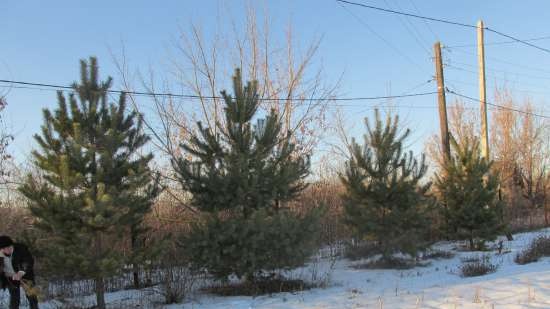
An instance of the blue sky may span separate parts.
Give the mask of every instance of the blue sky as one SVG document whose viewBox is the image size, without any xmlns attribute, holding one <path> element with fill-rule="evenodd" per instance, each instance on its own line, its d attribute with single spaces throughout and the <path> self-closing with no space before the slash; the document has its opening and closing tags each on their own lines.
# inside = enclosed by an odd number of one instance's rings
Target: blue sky
<svg viewBox="0 0 550 309">
<path fill-rule="evenodd" d="M 203 27 L 207 36 L 215 32 L 215 27 L 231 27 L 218 21 L 220 13 L 239 21 L 245 17 L 246 6 L 251 3 L 262 11 L 266 8 L 271 18 L 271 32 L 278 36 L 284 32 L 290 21 L 293 25 L 296 42 L 303 48 L 316 38 L 323 37 L 315 64 L 323 64 L 327 80 L 335 81 L 343 74 L 339 94 L 349 97 L 400 94 L 407 91 L 420 92 L 435 91 L 435 83 L 424 83 L 433 77 L 432 45 L 437 40 L 452 48 L 444 50 L 444 62 L 452 65 L 444 71 L 448 87 L 473 97 L 478 95 L 476 74 L 476 64 L 475 47 L 459 47 L 476 42 L 475 30 L 396 16 L 352 6 L 343 7 L 333 0 L 227 1 L 212 0 L 192 1 L 175 0 L 155 1 L 134 0 L 102 1 L 77 1 L 1 0 L 0 5 L 0 79 L 6 79 L 67 85 L 78 78 L 78 60 L 93 55 L 99 58 L 102 76 L 111 75 L 116 79 L 117 75 L 109 50 L 119 51 L 123 40 L 131 68 L 143 70 L 166 62 L 172 43 L 180 28 L 186 28 L 193 22 Z M 482 17 L 487 26 L 523 39 L 535 38 L 550 35 L 548 16 L 550 1 L 527 2 L 506 0 L 489 1 L 378 0 L 374 1 L 356 0 L 362 3 L 472 24 Z M 486 46 L 489 99 L 495 84 L 507 83 L 520 98 L 527 96 L 533 99 L 536 105 L 550 114 L 547 103 L 550 92 L 546 86 L 550 80 L 550 54 L 518 44 L 503 44 Z M 34 146 L 32 134 L 37 133 L 42 122 L 41 108 L 56 106 L 55 92 L 12 88 L 7 97 L 8 105 L 4 116 L 9 127 L 17 137 L 10 149 L 21 162 Z M 416 149 L 421 149 L 424 139 L 438 128 L 436 96 L 400 99 L 395 104 L 415 108 L 401 107 L 397 110 L 414 131 L 413 139 Z M 359 136 L 363 117 L 371 115 L 370 106 L 379 102 L 356 102 L 345 110 L 348 122 L 358 124 L 352 135 Z M 486 43 L 509 41 L 487 32 Z M 531 42 L 550 49 L 550 38 Z"/>
</svg>

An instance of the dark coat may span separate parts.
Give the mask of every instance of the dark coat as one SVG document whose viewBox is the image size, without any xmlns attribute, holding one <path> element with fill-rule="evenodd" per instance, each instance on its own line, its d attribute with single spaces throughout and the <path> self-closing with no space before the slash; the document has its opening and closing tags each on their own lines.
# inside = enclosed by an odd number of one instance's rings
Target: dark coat
<svg viewBox="0 0 550 309">
<path fill-rule="evenodd" d="M 23 278 L 25 280 L 33 281 L 35 280 L 34 269 L 34 258 L 26 245 L 18 243 L 14 244 L 14 250 L 12 256 L 12 264 L 15 272 L 22 271 L 26 272 Z M 4 290 L 7 287 L 9 282 L 2 272 L 0 276 L 1 285 Z"/>
</svg>

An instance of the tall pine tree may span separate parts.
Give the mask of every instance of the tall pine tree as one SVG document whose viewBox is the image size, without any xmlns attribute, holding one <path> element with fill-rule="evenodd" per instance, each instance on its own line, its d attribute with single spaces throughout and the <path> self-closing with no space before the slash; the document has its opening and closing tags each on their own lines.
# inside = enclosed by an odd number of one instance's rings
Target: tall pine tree
<svg viewBox="0 0 550 309">
<path fill-rule="evenodd" d="M 281 134 L 282 123 L 273 109 L 265 119 L 259 119 L 254 127 L 252 121 L 260 106 L 256 81 L 243 85 L 240 70 L 236 70 L 233 80 L 234 97 L 223 90 L 222 94 L 225 104 L 225 125 L 217 124 L 217 130 L 203 127 L 199 121 L 198 126 L 199 134 L 193 135 L 188 143 L 182 144 L 183 150 L 191 156 L 175 160 L 174 165 L 184 190 L 192 193 L 192 204 L 202 211 L 213 212 L 224 210 L 235 210 L 247 218 L 254 211 L 262 208 L 277 209 L 282 203 L 291 199 L 305 187 L 303 179 L 309 174 L 309 158 L 298 158 L 293 155 L 295 146 L 290 139 L 290 132 Z"/>
<path fill-rule="evenodd" d="M 430 201 L 426 194 L 431 184 L 422 185 L 420 181 L 427 171 L 427 167 L 424 162 L 424 155 L 420 161 L 415 159 L 412 152 L 403 153 L 404 142 L 411 132 L 407 129 L 403 134 L 399 134 L 398 116 L 393 118 L 388 115 L 385 123 L 381 119 L 377 109 L 373 128 L 366 118 L 367 133 L 364 138 L 364 145 L 360 145 L 353 139 L 351 147 L 351 155 L 341 179 L 346 189 L 344 196 L 345 221 L 361 239 L 375 241 L 384 259 L 389 260 L 395 252 L 400 252 L 415 255 L 418 249 L 422 247 L 424 237 L 428 222 L 426 214 Z"/>
<path fill-rule="evenodd" d="M 295 156 L 290 133 L 281 132 L 282 125 L 277 113 L 272 110 L 265 119 L 258 119 L 256 126 L 252 123 L 260 105 L 256 81 L 243 85 L 240 70 L 236 70 L 233 80 L 233 96 L 222 90 L 225 107 L 225 124 L 216 123 L 217 128 L 205 128 L 198 122 L 198 133 L 181 146 L 187 155 L 173 162 L 184 190 L 192 194 L 191 204 L 208 215 L 206 221 L 195 225 L 187 243 L 194 265 L 204 267 L 211 273 L 222 279 L 232 274 L 254 280 L 265 271 L 299 265 L 311 252 L 312 233 L 315 226 L 313 217 L 300 218 L 282 208 L 284 203 L 296 196 L 305 186 L 304 178 L 309 174 L 309 159 Z"/>
<path fill-rule="evenodd" d="M 105 308 L 105 286 L 104 279 L 120 270 L 122 265 L 128 262 L 118 249 L 124 244 L 123 239 L 132 240 L 140 237 L 140 226 L 144 216 L 149 212 L 159 190 L 158 183 L 148 166 L 153 154 L 142 155 L 138 153 L 149 139 L 142 131 L 142 120 L 136 112 L 126 112 L 126 95 L 121 94 L 117 103 L 108 104 L 108 92 L 112 82 L 110 78 L 103 82 L 98 82 L 98 66 L 95 58 L 90 58 L 89 62 L 81 60 L 81 82 L 73 85 L 74 92 L 65 97 L 62 92 L 58 92 L 58 106 L 53 112 L 45 108 L 41 135 L 34 135 L 40 150 L 33 151 L 34 163 L 42 171 L 43 179 L 35 180 L 30 175 L 20 190 L 28 199 L 30 209 L 36 220 L 36 228 L 43 232 L 44 238 L 39 243 L 44 246 L 45 266 L 53 272 L 94 279 L 97 303 L 97 308 Z"/>
<path fill-rule="evenodd" d="M 459 144 L 455 139 L 451 139 L 453 153 L 450 160 L 444 162 L 442 174 L 436 175 L 435 186 L 438 192 L 445 225 L 445 231 L 449 237 L 456 239 L 465 239 L 469 241 L 470 249 L 482 249 L 485 241 L 494 239 L 504 228 L 502 221 L 502 206 L 498 199 L 498 175 L 491 167 L 493 163 L 482 157 L 480 153 L 479 143 L 477 139 L 466 138 Z"/>
</svg>

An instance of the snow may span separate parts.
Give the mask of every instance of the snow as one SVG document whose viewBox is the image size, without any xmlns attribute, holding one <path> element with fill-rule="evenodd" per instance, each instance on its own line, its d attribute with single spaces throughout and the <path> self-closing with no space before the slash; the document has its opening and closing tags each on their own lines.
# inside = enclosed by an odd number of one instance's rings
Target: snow
<svg viewBox="0 0 550 309">
<path fill-rule="evenodd" d="M 331 261 L 326 259 L 293 272 L 293 275 L 307 279 L 313 275 L 331 275 L 328 287 L 293 293 L 283 293 L 254 297 L 223 297 L 198 293 L 183 304 L 169 305 L 162 307 L 168 309 L 199 308 L 212 309 L 216 308 L 239 309 L 265 308 L 276 309 L 297 309 L 318 308 L 322 309 L 351 308 L 387 308 L 391 309 L 420 308 L 459 308 L 463 309 L 476 308 L 550 308 L 550 259 L 542 259 L 538 262 L 525 265 L 516 265 L 513 260 L 517 252 L 522 250 L 535 238 L 541 235 L 550 235 L 550 229 L 514 235 L 514 241 L 504 241 L 504 253 L 500 255 L 496 252 L 465 252 L 456 250 L 457 243 L 440 242 L 433 248 L 456 252 L 456 256 L 450 259 L 432 260 L 430 265 L 406 270 L 383 270 L 357 269 L 350 267 L 355 263 L 344 259 L 339 259 L 331 270 Z M 462 258 L 489 254 L 492 262 L 500 265 L 495 273 L 479 277 L 463 278 L 457 274 Z M 143 302 L 144 296 L 159 295 L 152 289 L 137 291 L 124 291 L 108 294 L 108 302 L 115 308 L 159 308 L 158 304 L 154 306 Z M 93 304 L 93 297 L 87 297 L 79 300 L 84 304 Z M 42 304 L 41 308 L 56 308 L 52 302 Z"/>
</svg>

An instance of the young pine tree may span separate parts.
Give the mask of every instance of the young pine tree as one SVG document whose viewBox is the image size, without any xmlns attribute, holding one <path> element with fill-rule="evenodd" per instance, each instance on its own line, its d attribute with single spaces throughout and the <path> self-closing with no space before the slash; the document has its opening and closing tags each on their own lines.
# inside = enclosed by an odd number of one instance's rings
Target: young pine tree
<svg viewBox="0 0 550 309">
<path fill-rule="evenodd" d="M 58 107 L 52 112 L 45 108 L 42 135 L 34 135 L 40 149 L 33 152 L 34 162 L 43 174 L 43 179 L 37 180 L 29 176 L 20 190 L 28 198 L 30 210 L 36 219 L 36 228 L 42 232 L 45 238 L 40 241 L 45 257 L 44 263 L 48 270 L 60 274 L 94 279 L 97 303 L 97 308 L 105 308 L 105 290 L 104 279 L 121 269 L 122 264 L 127 262 L 116 246 L 123 245 L 123 240 L 139 237 L 141 220 L 150 211 L 153 201 L 158 193 L 158 184 L 148 166 L 153 156 L 138 154 L 149 138 L 142 133 L 142 122 L 137 112 L 126 112 L 125 94 L 121 95 L 117 103 L 108 104 L 107 99 L 111 81 L 98 82 L 98 66 L 95 58 L 90 58 L 89 62 L 81 61 L 81 82 L 73 85 L 74 91 L 67 98 L 59 91 L 58 96 Z"/>
<path fill-rule="evenodd" d="M 436 176 L 435 185 L 439 195 L 446 231 L 451 238 L 468 240 L 471 250 L 482 249 L 485 241 L 494 239 L 503 229 L 502 218 L 502 204 L 497 200 L 498 188 L 498 177 L 495 171 L 491 168 L 492 163 L 480 155 L 479 142 L 467 137 L 460 145 L 455 140 L 451 139 L 453 151 L 451 159 L 444 162 L 442 174 Z"/>
<path fill-rule="evenodd" d="M 345 221 L 362 240 L 372 240 L 376 242 L 384 260 L 390 260 L 393 254 L 399 252 L 415 255 L 422 246 L 428 222 L 426 214 L 430 203 L 426 193 L 431 184 L 420 185 L 420 181 L 427 171 L 427 167 L 424 162 L 424 155 L 419 162 L 414 158 L 412 152 L 403 153 L 404 142 L 409 135 L 409 130 L 399 135 L 398 117 L 387 117 L 385 123 L 381 120 L 378 110 L 376 110 L 374 128 L 366 119 L 367 133 L 364 138 L 364 145 L 360 145 L 353 139 L 351 147 L 351 156 L 346 165 L 345 173 L 340 177 L 346 189 L 344 196 Z"/>
<path fill-rule="evenodd" d="M 243 85 L 240 70 L 236 70 L 233 80 L 233 96 L 222 90 L 222 95 L 225 102 L 225 125 L 218 123 L 216 129 L 204 127 L 198 122 L 198 133 L 182 146 L 186 155 L 172 162 L 184 190 L 192 194 L 191 203 L 206 214 L 206 222 L 194 225 L 192 233 L 185 241 L 193 263 L 196 267 L 203 267 L 220 279 L 224 279 L 233 274 L 246 279 L 253 280 L 274 269 L 297 266 L 303 262 L 311 252 L 315 226 L 313 217 L 300 218 L 283 208 L 283 203 L 290 200 L 305 187 L 304 178 L 309 174 L 309 159 L 295 156 L 290 133 L 281 132 L 282 125 L 278 115 L 272 110 L 265 119 L 259 119 L 254 127 L 252 122 L 260 105 L 256 81 Z"/>
</svg>

